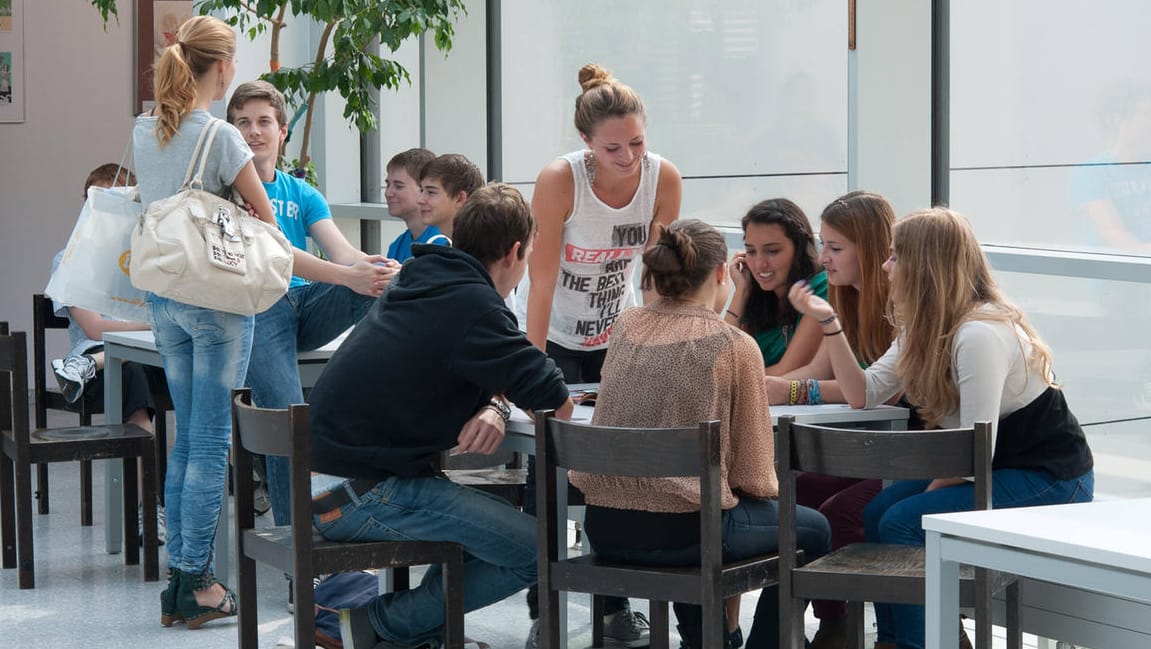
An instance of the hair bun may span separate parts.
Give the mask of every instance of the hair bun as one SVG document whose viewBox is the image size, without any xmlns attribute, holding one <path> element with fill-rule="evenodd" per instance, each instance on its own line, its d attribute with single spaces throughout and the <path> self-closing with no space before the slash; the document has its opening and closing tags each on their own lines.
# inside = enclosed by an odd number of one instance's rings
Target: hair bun
<svg viewBox="0 0 1151 649">
<path fill-rule="evenodd" d="M 590 63 L 581 67 L 578 75 L 578 79 L 583 92 L 586 92 L 598 86 L 611 83 L 614 80 L 609 70 L 595 63 Z"/>
</svg>

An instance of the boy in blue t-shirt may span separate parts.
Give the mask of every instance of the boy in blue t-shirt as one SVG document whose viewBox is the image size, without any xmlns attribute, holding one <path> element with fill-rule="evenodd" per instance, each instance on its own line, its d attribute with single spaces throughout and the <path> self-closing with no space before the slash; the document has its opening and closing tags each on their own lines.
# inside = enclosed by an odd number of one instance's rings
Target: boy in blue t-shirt
<svg viewBox="0 0 1151 649">
<path fill-rule="evenodd" d="M 412 256 L 411 247 L 413 243 L 430 243 L 449 246 L 451 241 L 434 226 L 427 225 L 421 220 L 419 200 L 421 195 L 419 181 L 422 167 L 436 157 L 431 151 L 421 148 L 413 148 L 397 154 L 388 162 L 385 186 L 385 197 L 390 215 L 402 219 L 408 228 L 392 242 L 387 251 L 388 257 L 402 263 Z"/>
<path fill-rule="evenodd" d="M 306 249 L 309 235 L 320 247 L 330 261 L 318 263 L 314 273 L 309 265 L 308 277 L 293 277 L 288 293 L 270 309 L 256 316 L 251 361 L 246 380 L 257 406 L 280 409 L 304 401 L 297 365 L 297 352 L 313 350 L 329 342 L 360 320 L 400 267 L 398 263 L 378 255 L 368 255 L 351 245 L 333 222 L 326 199 L 311 185 L 276 168 L 281 146 L 288 136 L 285 98 L 274 86 L 261 80 L 241 84 L 232 95 L 227 110 L 228 121 L 237 127 L 254 153 L 254 164 L 274 209 L 278 224 L 294 247 Z M 282 458 L 267 458 L 268 486 L 276 525 L 290 524 L 288 463 Z"/>
</svg>

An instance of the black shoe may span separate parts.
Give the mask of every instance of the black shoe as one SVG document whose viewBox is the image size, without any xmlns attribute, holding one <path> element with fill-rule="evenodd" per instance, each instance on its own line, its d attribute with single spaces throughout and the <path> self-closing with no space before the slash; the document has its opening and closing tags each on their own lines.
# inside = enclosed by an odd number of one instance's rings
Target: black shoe
<svg viewBox="0 0 1151 649">
<path fill-rule="evenodd" d="M 848 627 L 846 615 L 832 618 L 821 619 L 819 627 L 810 644 L 811 649 L 845 649 L 847 645 Z"/>
<path fill-rule="evenodd" d="M 741 627 L 737 625 L 736 629 L 729 634 L 728 642 L 727 645 L 728 649 L 738 649 L 744 645 L 744 639 Z"/>
</svg>

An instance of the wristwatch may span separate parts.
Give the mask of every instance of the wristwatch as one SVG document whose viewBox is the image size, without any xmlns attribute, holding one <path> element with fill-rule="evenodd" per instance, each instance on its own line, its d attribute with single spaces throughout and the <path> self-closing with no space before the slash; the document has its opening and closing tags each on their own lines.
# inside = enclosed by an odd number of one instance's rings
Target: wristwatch
<svg viewBox="0 0 1151 649">
<path fill-rule="evenodd" d="M 511 413 L 511 408 L 507 403 L 500 399 L 493 397 L 487 406 L 498 413 L 505 423 L 510 419 Z"/>
</svg>

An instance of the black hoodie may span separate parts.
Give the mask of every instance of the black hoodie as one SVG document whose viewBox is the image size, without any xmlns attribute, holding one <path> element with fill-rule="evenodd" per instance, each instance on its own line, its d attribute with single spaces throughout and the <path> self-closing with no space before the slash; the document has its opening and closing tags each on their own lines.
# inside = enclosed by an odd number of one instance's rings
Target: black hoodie
<svg viewBox="0 0 1151 649">
<path fill-rule="evenodd" d="M 394 475 L 411 476 L 433 475 L 439 453 L 456 445 L 462 426 L 496 394 L 503 394 L 522 409 L 559 408 L 568 395 L 560 370 L 518 330 L 515 318 L 495 288 L 487 269 L 472 256 L 450 247 L 415 244 L 413 254 L 387 290 L 333 355 L 309 396 L 312 425 L 312 470 L 338 476 L 381 479 Z"/>
</svg>

